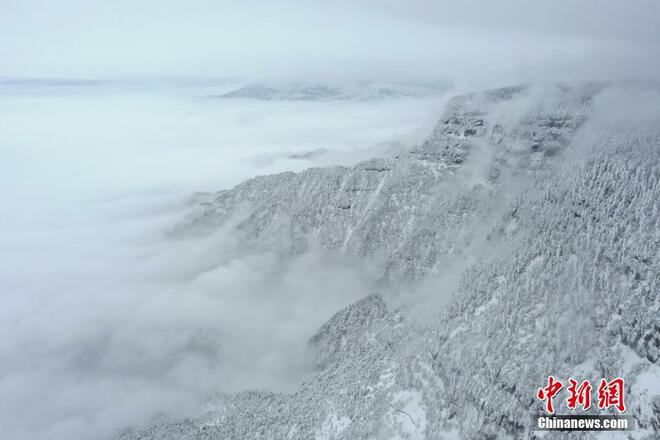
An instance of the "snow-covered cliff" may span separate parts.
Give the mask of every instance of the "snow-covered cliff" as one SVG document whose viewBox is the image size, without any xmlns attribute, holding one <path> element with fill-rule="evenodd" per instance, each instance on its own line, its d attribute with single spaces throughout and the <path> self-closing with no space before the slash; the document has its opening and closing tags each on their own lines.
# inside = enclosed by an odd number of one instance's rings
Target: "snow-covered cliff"
<svg viewBox="0 0 660 440">
<path fill-rule="evenodd" d="M 318 168 L 251 179 L 230 190 L 196 196 L 197 211 L 178 229 L 177 234 L 205 234 L 231 224 L 245 248 L 276 251 L 283 259 L 318 245 L 328 252 L 348 254 L 379 263 L 373 294 L 339 312 L 309 339 L 315 370 L 295 394 L 284 394 L 254 391 L 217 397 L 212 410 L 196 419 L 163 421 L 146 430 L 126 432 L 122 439 L 383 439 L 492 438 L 529 436 L 529 417 L 543 408 L 533 395 L 549 374 L 590 378 L 623 374 L 628 384 L 628 412 L 637 419 L 636 438 L 654 438 L 660 428 L 660 118 L 657 86 L 586 84 L 535 87 L 521 86 L 458 96 L 452 100 L 426 142 L 397 157 L 376 158 L 350 167 Z"/>
</svg>

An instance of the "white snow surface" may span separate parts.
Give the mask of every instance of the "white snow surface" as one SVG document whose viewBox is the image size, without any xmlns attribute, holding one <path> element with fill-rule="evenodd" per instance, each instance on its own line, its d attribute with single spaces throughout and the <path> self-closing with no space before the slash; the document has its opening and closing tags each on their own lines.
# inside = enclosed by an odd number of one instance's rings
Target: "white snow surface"
<svg viewBox="0 0 660 440">
<path fill-rule="evenodd" d="M 309 339 L 316 369 L 295 393 L 245 392 L 218 396 L 211 411 L 189 420 L 166 419 L 146 429 L 127 431 L 120 439 L 216 439 L 307 438 L 342 439 L 607 438 L 595 433 L 531 433 L 528 416 L 544 411 L 534 394 L 549 376 L 625 377 L 628 388 L 627 404 L 638 425 L 633 438 L 654 439 L 660 427 L 660 147 L 660 96 L 657 85 L 583 83 L 579 84 L 511 87 L 458 96 L 449 102 L 433 133 L 420 145 L 400 155 L 373 158 L 353 166 L 320 168 L 253 178 L 229 190 L 195 196 L 196 211 L 175 233 L 203 235 L 231 223 L 244 248 L 269 249 L 286 259 L 316 246 L 332 254 L 348 255 L 378 263 L 371 295 L 339 311 Z"/>
</svg>

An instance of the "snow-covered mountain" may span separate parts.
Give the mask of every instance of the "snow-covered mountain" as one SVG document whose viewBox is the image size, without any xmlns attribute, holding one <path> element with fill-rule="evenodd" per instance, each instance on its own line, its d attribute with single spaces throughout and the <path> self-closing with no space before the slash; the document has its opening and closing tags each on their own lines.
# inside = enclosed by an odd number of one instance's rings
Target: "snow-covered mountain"
<svg viewBox="0 0 660 440">
<path fill-rule="evenodd" d="M 620 375 L 626 378 L 628 413 L 636 418 L 635 438 L 656 438 L 660 425 L 660 105 L 658 86 L 586 83 L 566 85 L 512 87 L 458 96 L 451 100 L 433 132 L 421 145 L 393 157 L 376 158 L 348 167 L 317 168 L 251 179 L 230 190 L 194 196 L 197 209 L 175 234 L 208 234 L 220 227 L 233 227 L 244 250 L 277 252 L 284 259 L 314 247 L 378 263 L 373 294 L 338 312 L 310 338 L 310 351 L 314 353 L 314 371 L 294 394 L 251 391 L 217 397 L 208 413 L 193 419 L 160 421 L 146 430 L 127 431 L 121 439 L 358 439 L 519 438 L 536 435 L 529 431 L 529 415 L 542 412 L 542 404 L 534 396 L 549 374 L 593 379 Z M 552 439 L 575 435 L 553 433 Z M 554 401 L 563 410 L 564 401 Z"/>
<path fill-rule="evenodd" d="M 448 92 L 449 86 L 444 83 L 424 83 L 420 84 L 408 83 L 384 83 L 362 82 L 342 84 L 324 83 L 296 82 L 292 83 L 268 83 L 262 84 L 258 83 L 245 85 L 221 95 L 220 98 L 238 98 L 282 101 L 280 100 L 305 101 L 358 100 L 376 100 L 399 97 L 419 97 L 439 95 Z"/>
</svg>

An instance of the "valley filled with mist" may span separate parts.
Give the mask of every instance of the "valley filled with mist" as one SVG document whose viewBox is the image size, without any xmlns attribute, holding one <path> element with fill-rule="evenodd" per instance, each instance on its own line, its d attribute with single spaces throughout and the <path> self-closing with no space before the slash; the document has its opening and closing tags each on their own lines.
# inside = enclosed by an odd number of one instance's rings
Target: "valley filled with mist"
<svg viewBox="0 0 660 440">
<path fill-rule="evenodd" d="M 196 410 L 215 392 L 259 388 L 289 391 L 297 387 L 307 371 L 306 338 L 338 309 L 367 294 L 367 275 L 346 261 L 309 254 L 283 267 L 275 254 L 242 255 L 231 251 L 238 245 L 230 230 L 202 238 L 176 239 L 171 233 L 187 215 L 192 193 L 227 188 L 256 175 L 331 165 L 350 165 L 373 155 L 392 154 L 407 149 L 433 126 L 432 116 L 446 99 L 442 93 L 392 97 L 377 101 L 356 96 L 329 103 L 294 100 L 267 102 L 256 99 L 220 99 L 217 95 L 240 88 L 240 83 L 205 84 L 152 81 L 120 83 L 15 79 L 0 82 L 0 133 L 3 140 L 2 195 L 5 205 L 2 226 L 4 304 L 1 332 L 16 335 L 2 345 L 3 371 L 2 395 L 6 396 L 0 414 L 13 438 L 81 438 L 83 431 L 109 435 L 118 427 L 144 422 L 158 413 Z"/>
</svg>

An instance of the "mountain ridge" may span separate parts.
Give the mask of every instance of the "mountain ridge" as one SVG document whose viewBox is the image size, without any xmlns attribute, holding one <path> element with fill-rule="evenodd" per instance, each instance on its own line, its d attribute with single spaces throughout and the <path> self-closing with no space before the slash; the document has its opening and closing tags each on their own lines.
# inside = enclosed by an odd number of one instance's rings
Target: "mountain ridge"
<svg viewBox="0 0 660 440">
<path fill-rule="evenodd" d="M 652 439 L 660 427 L 660 205 L 660 114 L 647 114 L 643 121 L 601 117 L 614 101 L 627 111 L 639 104 L 639 95 L 652 104 L 657 90 L 633 90 L 596 82 L 573 85 L 512 87 L 458 96 L 450 102 L 431 135 L 420 145 L 399 156 L 372 159 L 349 167 L 319 168 L 251 179 L 232 189 L 195 197 L 198 208 L 176 233 L 204 234 L 230 224 L 244 247 L 278 252 L 284 258 L 308 251 L 314 242 L 329 252 L 345 253 L 380 262 L 373 289 L 380 291 L 338 312 L 309 339 L 316 368 L 293 395 L 252 391 L 217 397 L 208 413 L 194 420 L 164 420 L 143 431 L 126 432 L 121 439 L 317 438 L 322 439 L 391 438 L 539 438 L 529 429 L 529 415 L 543 411 L 534 395 L 550 373 L 559 377 L 626 377 L 629 412 L 636 420 L 635 438 Z M 546 438 L 595 438 L 595 434 L 554 433 Z M 560 410 L 566 411 L 565 402 L 555 401 Z"/>
<path fill-rule="evenodd" d="M 449 88 L 447 84 L 441 83 L 422 83 L 372 82 L 336 83 L 323 83 L 303 82 L 283 83 L 254 83 L 245 85 L 215 97 L 225 99 L 252 99 L 270 101 L 336 101 L 341 100 L 374 101 L 386 99 L 403 97 L 412 98 L 441 95 L 447 92 Z"/>
</svg>

